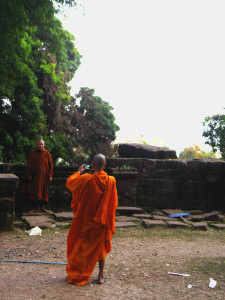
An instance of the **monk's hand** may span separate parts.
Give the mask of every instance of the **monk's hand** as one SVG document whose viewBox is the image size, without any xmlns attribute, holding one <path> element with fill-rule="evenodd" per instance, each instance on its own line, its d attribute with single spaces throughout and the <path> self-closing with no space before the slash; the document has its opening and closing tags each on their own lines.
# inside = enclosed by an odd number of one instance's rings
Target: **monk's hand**
<svg viewBox="0 0 225 300">
<path fill-rule="evenodd" d="M 52 177 L 49 177 L 49 182 L 53 181 L 52 180 Z"/>
<path fill-rule="evenodd" d="M 81 173 L 85 171 L 85 167 L 84 169 L 85 164 L 81 165 L 78 169 L 78 172 Z"/>
</svg>

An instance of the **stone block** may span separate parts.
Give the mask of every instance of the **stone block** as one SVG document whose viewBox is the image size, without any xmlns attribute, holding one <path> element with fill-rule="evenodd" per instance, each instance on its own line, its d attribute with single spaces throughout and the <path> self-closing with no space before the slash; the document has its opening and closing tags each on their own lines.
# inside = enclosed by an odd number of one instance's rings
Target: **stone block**
<svg viewBox="0 0 225 300">
<path fill-rule="evenodd" d="M 218 212 L 208 212 L 210 213 L 205 213 L 203 214 L 205 222 L 206 221 L 220 221 L 220 218 Z"/>
<path fill-rule="evenodd" d="M 137 180 L 137 184 L 138 188 L 140 187 L 153 186 L 153 179 L 151 178 L 141 178 Z"/>
<path fill-rule="evenodd" d="M 136 222 L 140 223 L 140 219 L 136 217 L 132 216 L 116 216 L 116 223 L 117 221 L 120 222 Z"/>
<path fill-rule="evenodd" d="M 189 225 L 180 221 L 177 221 L 173 220 L 171 221 L 166 221 L 167 225 L 171 228 L 185 228 Z"/>
<path fill-rule="evenodd" d="M 153 173 L 149 175 L 153 175 L 150 177 L 157 179 L 174 179 L 174 171 L 170 169 L 157 169 L 153 172 L 151 172 Z"/>
<path fill-rule="evenodd" d="M 143 169 L 147 169 L 149 170 L 150 168 L 150 172 L 153 168 L 153 171 L 156 167 L 156 161 L 152 159 L 143 159 L 143 163 L 142 167 Z"/>
<path fill-rule="evenodd" d="M 216 172 L 220 171 L 223 171 L 225 168 L 225 162 L 219 161 L 208 161 L 208 170 L 211 171 L 218 171 Z"/>
<path fill-rule="evenodd" d="M 152 214 L 161 216 L 165 216 L 165 214 L 159 209 L 153 209 L 152 212 Z"/>
<path fill-rule="evenodd" d="M 159 190 L 164 189 L 171 191 L 173 190 L 174 182 L 174 180 L 170 179 L 154 179 L 151 184 L 154 188 Z"/>
<path fill-rule="evenodd" d="M 204 216 L 202 215 L 191 215 L 191 221 L 194 222 L 200 222 L 204 220 Z"/>
<path fill-rule="evenodd" d="M 156 164 L 156 168 L 159 169 L 166 169 L 166 160 L 161 160 L 157 159 L 155 160 Z"/>
<path fill-rule="evenodd" d="M 118 152 L 120 156 L 120 157 L 124 157 L 129 158 L 129 157 L 136 158 L 136 157 L 141 158 L 162 159 L 175 159 L 177 158 L 176 153 L 176 151 L 154 146 L 147 145 L 134 143 L 131 143 L 127 144 L 120 144 L 119 147 Z"/>
<path fill-rule="evenodd" d="M 219 216 L 219 220 L 220 222 L 224 222 L 225 220 L 225 215 L 219 213 L 218 216 Z"/>
<path fill-rule="evenodd" d="M 32 228 L 37 226 L 41 228 L 48 228 L 52 226 L 52 224 L 53 220 L 47 216 L 43 215 L 39 215 L 41 216 L 23 216 L 21 220 L 27 224 L 29 228 Z"/>
<path fill-rule="evenodd" d="M 196 223 L 192 223 L 193 228 L 195 229 L 204 230 L 202 231 L 207 231 L 208 229 L 208 227 L 207 222 L 194 222 Z"/>
<path fill-rule="evenodd" d="M 133 222 L 122 222 L 118 221 L 115 223 L 115 227 L 117 228 L 128 227 L 133 227 L 138 225 Z"/>
<path fill-rule="evenodd" d="M 134 214 L 132 215 L 136 218 L 143 219 L 152 219 L 152 215 L 150 214 L 146 214 L 148 213 L 144 214 Z"/>
<path fill-rule="evenodd" d="M 200 166 L 200 164 L 199 160 L 188 160 L 187 163 L 189 170 L 196 171 L 198 171 Z"/>
<path fill-rule="evenodd" d="M 161 220 L 142 220 L 142 224 L 147 228 L 150 228 L 158 226 L 161 227 L 165 227 L 167 226 L 166 223 Z"/>
<path fill-rule="evenodd" d="M 209 227 L 212 227 L 218 229 L 225 229 L 225 224 L 220 224 L 214 223 L 209 225 L 211 226 Z"/>
<path fill-rule="evenodd" d="M 187 174 L 188 180 L 199 180 L 200 176 L 199 165 L 199 161 L 197 160 L 190 160 L 189 162 L 188 160 L 188 165 Z"/>
<path fill-rule="evenodd" d="M 176 169 L 177 165 L 177 161 L 179 160 L 166 160 L 166 168 L 168 169 L 172 169 L 172 170 Z"/>
<path fill-rule="evenodd" d="M 143 167 L 143 159 L 141 158 L 118 158 L 114 159 L 112 158 L 108 158 L 107 161 L 107 166 L 110 168 L 120 168 L 124 166 L 129 166 L 139 169 L 137 170 L 141 170 Z"/>
<path fill-rule="evenodd" d="M 73 220 L 74 213 L 73 212 L 73 211 L 69 212 L 64 212 L 54 213 L 54 218 L 59 221 L 65 221 L 65 220 L 69 221 Z"/>
<path fill-rule="evenodd" d="M 10 197 L 14 196 L 16 192 L 19 185 L 19 179 L 16 175 L 12 174 L 0 174 L 0 189 L 1 197 Z"/>
<path fill-rule="evenodd" d="M 1 197 L 0 200 L 0 211 L 10 211 L 15 210 L 15 197 Z"/>
<path fill-rule="evenodd" d="M 177 180 L 182 181 L 180 180 L 185 181 L 186 181 L 188 177 L 187 176 L 187 171 L 185 169 L 179 168 L 177 169 L 175 169 L 174 172 L 174 179 Z"/>
<path fill-rule="evenodd" d="M 201 210 L 188 210 L 188 212 L 192 215 L 190 216 L 197 215 L 202 215 L 203 213 L 203 211 Z"/>
<path fill-rule="evenodd" d="M 129 215 L 140 213 L 144 213 L 143 212 L 142 208 L 136 207 L 122 206 L 118 206 L 116 210 L 116 211 L 118 214 Z"/>
<path fill-rule="evenodd" d="M 166 221 L 171 220 L 169 217 L 160 215 L 153 215 L 153 220 L 168 220 Z"/>
<path fill-rule="evenodd" d="M 0 232 L 1 230 L 4 231 L 10 231 L 14 229 L 14 210 L 11 210 L 7 211 L 0 211 Z"/>
<path fill-rule="evenodd" d="M 186 170 L 188 168 L 188 164 L 187 160 L 179 159 L 178 161 L 177 159 L 176 166 L 177 169 L 182 169 Z"/>
<path fill-rule="evenodd" d="M 161 209 L 163 210 L 161 211 L 167 215 L 173 215 L 177 214 L 184 213 L 184 211 L 180 209 Z"/>
</svg>

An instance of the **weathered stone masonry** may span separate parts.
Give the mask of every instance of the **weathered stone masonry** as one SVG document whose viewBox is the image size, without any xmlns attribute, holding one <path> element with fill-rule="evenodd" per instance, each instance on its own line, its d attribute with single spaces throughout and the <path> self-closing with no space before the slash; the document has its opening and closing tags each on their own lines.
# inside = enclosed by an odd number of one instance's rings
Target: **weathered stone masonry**
<svg viewBox="0 0 225 300">
<path fill-rule="evenodd" d="M 65 186 L 68 177 L 78 170 L 78 166 L 54 166 L 53 175 L 53 180 L 49 187 L 49 201 L 46 207 L 55 211 L 70 210 L 71 200 L 71 195 L 69 191 Z M 112 169 L 106 169 L 108 174 L 113 174 L 117 181 L 117 188 L 119 196 L 119 205 L 125 205 L 136 206 L 136 182 L 137 170 L 121 170 L 117 169 L 113 171 Z M 22 188 L 25 182 L 25 165 L 20 165 L 0 164 L 0 173 L 10 173 L 15 175 L 19 177 L 20 181 L 16 193 L 15 210 L 18 212 L 26 210 L 28 208 L 27 201 L 25 196 L 22 192 Z"/>
<path fill-rule="evenodd" d="M 205 211 L 214 210 L 212 209 L 225 211 L 225 162 L 219 161 L 194 160 L 190 161 L 174 159 L 125 158 L 109 158 L 107 171 L 116 177 L 119 200 L 119 205 L 123 206 L 137 206 L 148 209 L 153 208 L 165 209 L 166 208 L 180 208 L 184 210 L 192 209 L 201 209 Z M 1 222 L 10 227 L 3 218 L 6 214 L 8 205 L 5 201 L 10 197 L 15 197 L 15 209 L 17 212 L 22 211 L 27 207 L 26 199 L 21 192 L 25 176 L 25 165 L 18 165 L 0 164 L 0 171 L 2 177 L 8 174 L 15 179 L 13 187 L 7 190 L 11 192 L 7 195 L 3 194 L 3 190 L 0 185 L 0 195 L 1 203 L 0 208 Z M 49 201 L 48 208 L 57 211 L 70 210 L 71 195 L 65 186 L 67 178 L 76 171 L 78 166 L 69 167 L 67 166 L 54 166 L 54 172 L 53 181 L 49 189 Z M 12 217 L 14 209 L 14 203 L 11 199 L 9 213 Z M 18 180 L 20 183 L 18 189 Z"/>
<path fill-rule="evenodd" d="M 18 188 L 19 181 L 18 177 L 12 174 L 0 174 L 0 229 L 5 230 L 13 230 L 13 226 L 15 209 L 15 194 Z"/>
<path fill-rule="evenodd" d="M 136 205 L 145 208 L 168 208 L 195 209 L 211 210 L 213 209 L 225 211 L 225 162 L 219 161 L 193 160 L 189 161 L 176 159 L 172 160 L 160 159 L 125 158 L 124 158 L 117 159 L 108 159 L 108 166 L 112 168 L 127 166 L 138 169 L 137 182 L 137 186 Z"/>
</svg>

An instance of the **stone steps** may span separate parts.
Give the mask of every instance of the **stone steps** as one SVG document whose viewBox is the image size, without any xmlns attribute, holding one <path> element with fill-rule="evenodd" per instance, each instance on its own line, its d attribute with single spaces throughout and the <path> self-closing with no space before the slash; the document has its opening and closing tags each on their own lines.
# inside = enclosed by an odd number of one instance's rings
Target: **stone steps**
<svg viewBox="0 0 225 300">
<path fill-rule="evenodd" d="M 117 214 L 126 215 L 140 214 L 143 213 L 143 209 L 138 207 L 118 206 L 116 210 Z"/>
<path fill-rule="evenodd" d="M 194 213 L 187 216 L 182 217 L 171 218 L 167 215 L 174 215 L 184 213 L 184 211 L 179 209 L 172 209 L 154 210 L 150 212 L 146 212 L 142 209 L 137 207 L 130 207 L 120 206 L 117 207 L 116 224 L 116 228 L 127 227 L 134 227 L 140 224 L 147 228 L 157 227 L 180 228 L 185 228 L 189 227 L 194 229 L 207 231 L 211 228 L 218 229 L 225 229 L 225 215 L 214 211 L 214 212 L 205 213 L 201 210 L 191 211 L 189 212 Z M 53 212 L 51 211 L 47 213 L 39 211 L 36 212 L 31 214 L 27 213 L 23 213 L 21 216 L 22 223 L 23 221 L 29 229 L 37 226 L 41 228 L 63 227 L 68 226 L 71 224 L 73 217 L 73 211 L 61 212 Z M 21 222 L 17 222 L 15 226 L 21 226 Z"/>
</svg>

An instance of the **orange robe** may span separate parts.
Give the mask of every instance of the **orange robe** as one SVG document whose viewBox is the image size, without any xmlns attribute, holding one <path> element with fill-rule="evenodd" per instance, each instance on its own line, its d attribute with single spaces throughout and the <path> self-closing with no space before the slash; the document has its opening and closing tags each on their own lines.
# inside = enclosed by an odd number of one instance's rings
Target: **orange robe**
<svg viewBox="0 0 225 300">
<path fill-rule="evenodd" d="M 115 219 L 117 203 L 117 199 L 116 181 L 114 177 L 108 175 L 104 171 L 94 172 L 94 175 L 88 174 L 81 175 L 77 172 L 68 178 L 66 186 L 72 193 L 72 201 L 71 206 L 74 212 L 74 217 L 67 238 L 67 259 L 68 261 L 66 269 L 68 275 L 67 280 L 69 283 L 73 283 L 77 285 L 83 285 L 87 283 L 93 271 L 96 264 L 99 260 L 105 259 L 106 255 L 111 249 L 111 239 L 115 231 Z"/>
<path fill-rule="evenodd" d="M 53 164 L 51 156 L 48 150 L 44 149 L 40 151 L 36 150 L 32 150 L 29 155 L 28 157 L 26 171 L 27 177 L 32 176 L 32 179 L 28 181 L 27 188 L 28 198 L 32 200 L 43 200 L 47 202 L 48 202 L 48 194 L 49 178 L 53 176 Z"/>
</svg>

